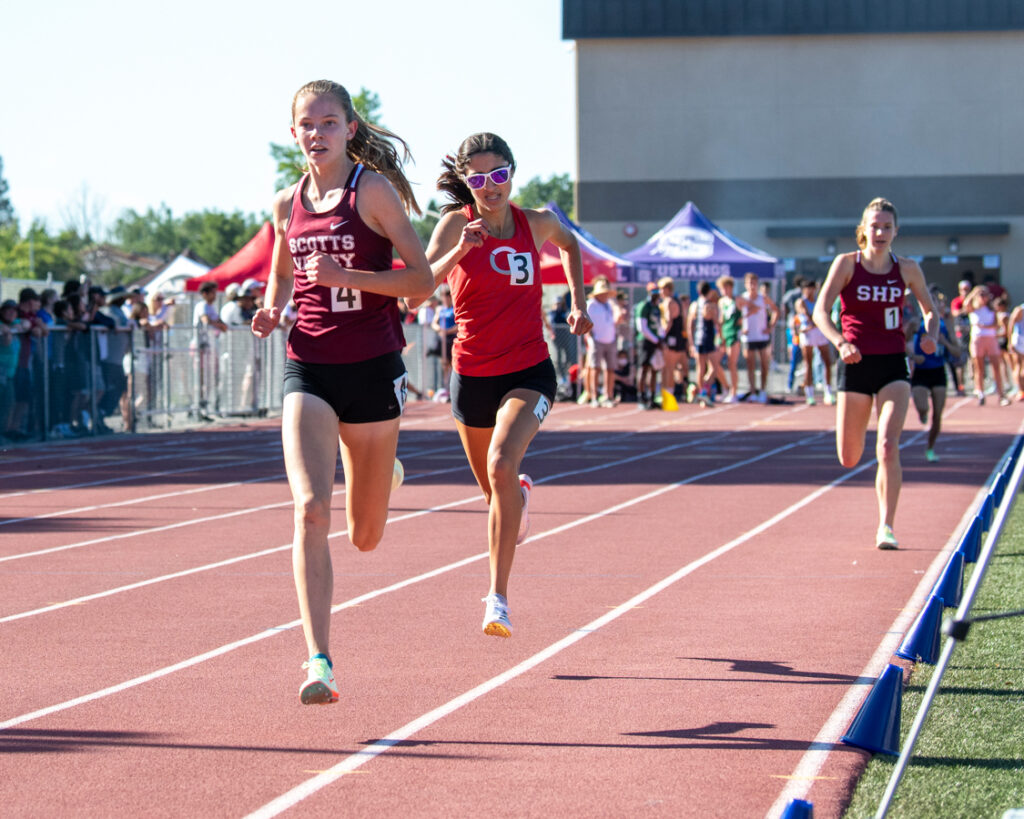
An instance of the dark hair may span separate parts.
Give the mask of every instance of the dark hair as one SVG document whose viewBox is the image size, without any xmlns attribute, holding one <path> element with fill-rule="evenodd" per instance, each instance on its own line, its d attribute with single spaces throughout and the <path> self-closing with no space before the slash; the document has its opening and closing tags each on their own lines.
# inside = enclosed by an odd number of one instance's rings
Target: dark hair
<svg viewBox="0 0 1024 819">
<path fill-rule="evenodd" d="M 22 303 L 28 300 L 40 299 L 37 291 L 30 287 L 25 287 L 19 291 L 19 303 Z"/>
<path fill-rule="evenodd" d="M 407 143 L 395 134 L 381 127 L 365 121 L 354 108 L 349 92 L 340 84 L 327 80 L 318 80 L 306 84 L 294 94 L 291 109 L 293 122 L 297 102 L 301 96 L 310 95 L 315 97 L 330 95 L 339 103 L 345 112 L 346 120 L 357 124 L 356 134 L 348 143 L 347 154 L 354 161 L 362 164 L 385 177 L 394 187 L 407 210 L 421 214 L 410 184 L 405 176 L 402 168 L 403 162 L 412 158 Z M 401 144 L 403 152 L 401 159 L 397 150 L 389 140 L 394 140 Z"/>
<path fill-rule="evenodd" d="M 699 295 L 705 297 L 710 293 L 712 289 L 711 283 L 707 281 L 702 281 L 698 288 Z"/>
<path fill-rule="evenodd" d="M 467 137 L 461 144 L 455 157 L 449 155 L 442 160 L 443 171 L 437 182 L 437 189 L 447 195 L 451 202 L 441 207 L 442 214 L 457 210 L 474 202 L 471 190 L 465 182 L 463 177 L 470 161 L 474 155 L 482 153 L 494 153 L 502 157 L 511 167 L 514 174 L 516 165 L 511 149 L 502 138 L 492 133 L 482 132 Z"/>
</svg>

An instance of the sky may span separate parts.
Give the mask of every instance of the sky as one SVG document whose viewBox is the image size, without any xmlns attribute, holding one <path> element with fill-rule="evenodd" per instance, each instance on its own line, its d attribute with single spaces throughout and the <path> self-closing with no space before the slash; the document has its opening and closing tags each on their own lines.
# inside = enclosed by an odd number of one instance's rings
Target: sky
<svg viewBox="0 0 1024 819">
<path fill-rule="evenodd" d="M 269 1 L 176 0 L 158 5 L 130 0 L 50 0 L 46 3 L 14 2 L 5 7 L 0 66 L 0 155 L 10 200 L 24 230 L 33 219 L 43 219 L 51 231 L 59 230 L 85 208 L 108 229 L 123 210 L 169 207 L 175 217 L 205 209 L 259 214 L 270 211 L 276 172 L 268 145 L 290 142 L 290 104 L 295 91 L 309 80 L 332 79 L 346 86 L 354 96 L 363 86 L 380 96 L 380 122 L 407 141 L 416 163 L 406 169 L 422 207 L 433 196 L 441 158 L 472 133 L 491 130 L 507 140 L 517 160 L 519 181 L 565 173 L 576 176 L 574 48 L 561 38 L 561 0 L 385 0 L 291 5 Z"/>
</svg>

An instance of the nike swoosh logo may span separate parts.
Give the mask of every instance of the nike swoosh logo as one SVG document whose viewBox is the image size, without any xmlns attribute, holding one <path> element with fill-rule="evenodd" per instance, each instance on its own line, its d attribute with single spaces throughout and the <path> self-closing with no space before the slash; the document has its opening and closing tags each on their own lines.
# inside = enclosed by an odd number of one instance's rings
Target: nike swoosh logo
<svg viewBox="0 0 1024 819">
<path fill-rule="evenodd" d="M 891 285 L 896 284 L 896 280 L 890 280 L 892 281 L 888 281 L 885 283 Z"/>
<path fill-rule="evenodd" d="M 335 223 L 330 224 L 330 230 L 335 230 L 346 224 L 348 220 L 342 220 L 341 222 Z"/>
</svg>

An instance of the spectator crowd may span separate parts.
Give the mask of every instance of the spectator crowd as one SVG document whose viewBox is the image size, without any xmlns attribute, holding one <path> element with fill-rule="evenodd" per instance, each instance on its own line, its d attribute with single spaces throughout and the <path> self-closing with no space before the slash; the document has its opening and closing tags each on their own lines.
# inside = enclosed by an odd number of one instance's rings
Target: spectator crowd
<svg viewBox="0 0 1024 819">
<path fill-rule="evenodd" d="M 786 392 L 810 403 L 834 404 L 836 352 L 813 325 L 812 316 L 820 282 L 798 275 L 776 304 L 767 283 L 748 273 L 740 284 L 729 276 L 698 283 L 691 299 L 689 283 L 666 278 L 648 284 L 635 305 L 629 294 L 602 276 L 590 282 L 587 309 L 595 324 L 580 346 L 566 326 L 568 292 L 550 297 L 543 318 L 559 381 L 559 398 L 598 408 L 634 401 L 647 409 L 675 409 L 679 404 L 762 403 L 782 400 L 781 389 L 769 397 L 768 375 L 781 361 Z M 165 293 L 68 281 L 61 290 L 24 288 L 0 307 L 0 441 L 15 442 L 42 437 L 45 417 L 49 438 L 110 433 L 112 417 L 120 429 L 133 429 L 140 418 L 150 425 L 159 363 L 174 319 L 175 299 Z M 1024 398 L 1024 304 L 1013 306 L 1006 291 L 990 276 L 978 284 L 968 271 L 951 299 L 934 284 L 930 289 L 942 319 L 939 356 L 948 374 L 951 393 L 1004 405 Z M 193 308 L 188 347 L 193 366 L 194 418 L 211 420 L 212 395 L 223 365 L 211 342 L 230 329 L 248 325 L 260 304 L 263 286 L 253 279 L 227 286 L 221 299 L 215 282 L 204 283 Z M 425 383 L 409 383 L 412 394 L 445 402 L 456 326 L 450 294 L 444 289 L 405 316 L 410 351 L 426 357 L 427 369 L 416 370 Z M 921 326 L 910 303 L 905 318 L 910 366 L 924 364 L 913 340 Z M 285 331 L 295 319 L 293 309 L 281 319 Z M 772 348 L 784 343 L 782 356 Z"/>
</svg>

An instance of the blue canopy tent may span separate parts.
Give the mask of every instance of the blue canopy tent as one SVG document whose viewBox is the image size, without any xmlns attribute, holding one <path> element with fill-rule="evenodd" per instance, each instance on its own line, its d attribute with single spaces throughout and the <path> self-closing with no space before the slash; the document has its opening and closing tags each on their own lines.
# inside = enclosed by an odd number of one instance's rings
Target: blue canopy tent
<svg viewBox="0 0 1024 819">
<path fill-rule="evenodd" d="M 778 259 L 736 238 L 713 223 L 690 201 L 660 230 L 643 245 L 625 254 L 634 264 L 629 280 L 640 283 L 655 281 L 665 276 L 681 280 L 713 280 L 725 274 L 740 280 L 745 273 L 753 272 L 763 279 L 784 278 L 784 267 Z"/>
</svg>

